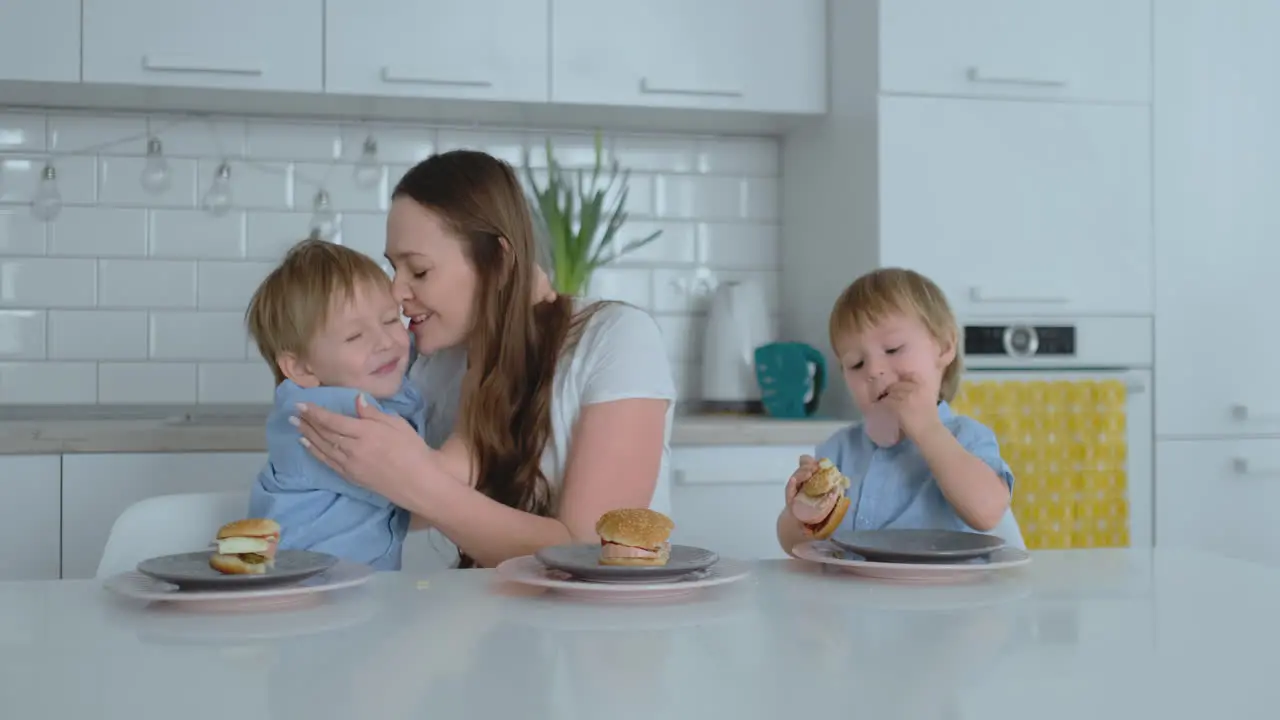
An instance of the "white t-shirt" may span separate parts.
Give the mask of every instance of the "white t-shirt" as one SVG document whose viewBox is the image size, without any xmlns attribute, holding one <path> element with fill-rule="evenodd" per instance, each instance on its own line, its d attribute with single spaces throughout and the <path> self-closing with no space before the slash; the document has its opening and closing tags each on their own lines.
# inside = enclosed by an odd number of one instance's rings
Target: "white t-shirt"
<svg viewBox="0 0 1280 720">
<path fill-rule="evenodd" d="M 645 311 L 630 305 L 609 303 L 594 311 L 572 353 L 560 359 L 554 377 L 551 402 L 551 433 L 540 466 L 549 483 L 553 510 L 559 504 L 573 432 L 583 406 L 625 399 L 648 398 L 668 400 L 659 478 L 665 478 L 669 472 L 670 442 L 677 393 L 664 341 L 656 322 Z M 461 386 L 466 367 L 465 351 L 458 347 L 417 358 L 408 376 L 426 400 L 425 441 L 438 449 L 452 432 L 457 418 Z M 670 513 L 670 501 L 668 484 L 660 481 L 650 507 Z M 441 552 L 451 552 L 441 547 L 442 535 L 431 542 Z M 579 310 L 591 301 L 578 301 Z"/>
</svg>

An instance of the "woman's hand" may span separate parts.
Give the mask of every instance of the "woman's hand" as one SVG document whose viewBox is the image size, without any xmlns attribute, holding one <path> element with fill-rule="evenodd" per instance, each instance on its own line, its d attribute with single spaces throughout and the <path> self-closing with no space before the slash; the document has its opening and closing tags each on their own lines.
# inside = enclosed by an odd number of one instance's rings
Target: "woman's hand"
<svg viewBox="0 0 1280 720">
<path fill-rule="evenodd" d="M 424 476 L 423 467 L 434 460 L 431 450 L 407 421 L 397 415 L 385 413 L 373 408 L 361 393 L 356 402 L 357 417 L 350 417 L 308 404 L 300 404 L 294 420 L 302 435 L 300 442 L 316 457 L 345 478 L 385 497 L 401 507 L 411 507 L 412 478 Z"/>
</svg>

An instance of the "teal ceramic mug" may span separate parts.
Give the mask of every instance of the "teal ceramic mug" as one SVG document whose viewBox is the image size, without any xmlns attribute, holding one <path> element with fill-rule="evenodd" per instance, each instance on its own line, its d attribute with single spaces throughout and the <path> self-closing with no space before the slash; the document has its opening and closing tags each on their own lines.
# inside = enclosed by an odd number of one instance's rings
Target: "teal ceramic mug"
<svg viewBox="0 0 1280 720">
<path fill-rule="evenodd" d="M 795 342 L 777 342 L 758 347 L 754 352 L 755 368 L 764 408 L 769 415 L 781 418 L 804 418 L 815 414 L 825 385 L 825 360 L 821 352 L 807 344 Z"/>
</svg>

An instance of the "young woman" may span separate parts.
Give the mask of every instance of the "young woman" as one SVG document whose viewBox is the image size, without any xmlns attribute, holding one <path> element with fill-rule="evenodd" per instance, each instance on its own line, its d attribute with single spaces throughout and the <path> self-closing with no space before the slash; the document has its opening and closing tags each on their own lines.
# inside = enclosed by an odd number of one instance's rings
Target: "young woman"
<svg viewBox="0 0 1280 720">
<path fill-rule="evenodd" d="M 482 152 L 460 150 L 433 156 L 411 169 L 396 186 L 388 219 L 386 255 L 395 269 L 394 288 L 421 355 L 409 373 L 428 401 L 426 443 L 402 419 L 359 406 L 354 417 L 303 406 L 298 415 L 305 446 L 339 473 L 408 509 L 458 547 L 461 567 L 487 566 L 555 544 L 596 541 L 594 522 L 608 509 L 650 506 L 659 477 L 667 472 L 675 389 L 660 330 L 647 313 L 621 303 L 593 303 L 552 293 L 538 264 L 532 220 L 522 189 L 511 166 Z"/>
</svg>

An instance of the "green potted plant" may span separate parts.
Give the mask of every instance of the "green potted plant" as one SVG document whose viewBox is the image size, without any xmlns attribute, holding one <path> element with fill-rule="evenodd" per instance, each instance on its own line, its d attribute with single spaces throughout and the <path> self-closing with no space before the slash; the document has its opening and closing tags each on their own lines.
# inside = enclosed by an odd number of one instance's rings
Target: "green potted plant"
<svg viewBox="0 0 1280 720">
<path fill-rule="evenodd" d="M 545 145 L 548 166 L 545 186 L 540 186 L 529 161 L 529 152 L 525 151 L 524 170 L 529 187 L 535 218 L 549 245 L 552 281 L 556 292 L 572 296 L 584 295 L 596 269 L 648 244 L 661 235 L 660 231 L 619 244 L 619 232 L 629 217 L 625 210 L 629 189 L 630 172 L 621 168 L 615 157 L 605 168 L 602 135 L 597 131 L 594 141 L 595 164 L 590 169 L 566 170 L 555 161 L 551 139 L 547 139 Z"/>
</svg>

